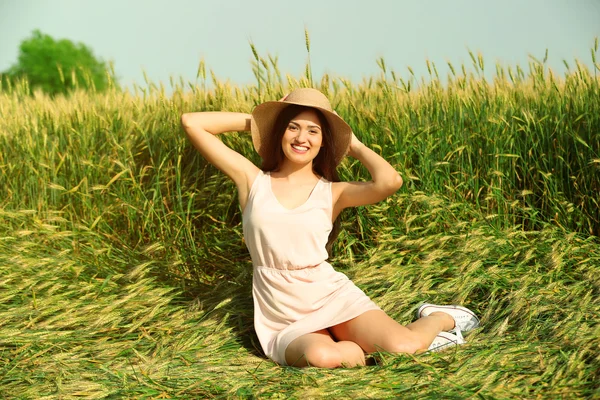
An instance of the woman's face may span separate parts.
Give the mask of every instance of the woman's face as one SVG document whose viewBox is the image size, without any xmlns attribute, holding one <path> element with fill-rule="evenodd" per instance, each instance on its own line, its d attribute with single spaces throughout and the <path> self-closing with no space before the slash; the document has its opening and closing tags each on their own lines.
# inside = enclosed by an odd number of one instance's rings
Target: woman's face
<svg viewBox="0 0 600 400">
<path fill-rule="evenodd" d="M 311 162 L 318 155 L 319 151 L 323 144 L 323 139 L 320 121 L 316 112 L 311 110 L 307 110 L 300 113 L 289 122 L 282 138 L 282 147 L 284 155 L 289 161 L 300 164 L 305 164 Z"/>
</svg>

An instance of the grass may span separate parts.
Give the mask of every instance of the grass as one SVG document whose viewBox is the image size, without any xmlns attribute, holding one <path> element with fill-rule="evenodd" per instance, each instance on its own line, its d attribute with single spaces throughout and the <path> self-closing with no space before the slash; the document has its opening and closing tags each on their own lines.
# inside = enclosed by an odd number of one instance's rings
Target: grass
<svg viewBox="0 0 600 400">
<path fill-rule="evenodd" d="M 68 97 L 28 96 L 22 86 L 3 87 L 0 94 L 0 396 L 4 398 L 360 398 L 588 398 L 600 397 L 600 300 L 600 251 L 597 194 L 600 190 L 600 91 L 597 76 L 579 64 L 564 77 L 557 77 L 541 63 L 533 61 L 527 74 L 519 67 L 498 67 L 494 82 L 482 80 L 483 58 L 473 55 L 473 73 L 454 74 L 442 85 L 433 64 L 431 80 L 418 82 L 413 76 L 402 77 L 379 60 L 382 74 L 358 84 L 325 75 L 316 83 L 308 65 L 305 77 L 282 77 L 274 57 L 263 58 L 254 48 L 257 86 L 237 87 L 214 79 L 208 90 L 206 67 L 200 64 L 197 83 L 175 83 L 171 97 L 154 83 L 132 95 L 114 90 L 104 94 L 77 92 Z M 467 337 L 468 344 L 440 354 L 405 355 L 375 354 L 369 367 L 337 370 L 297 369 L 276 366 L 263 355 L 252 326 L 251 263 L 242 239 L 240 213 L 233 185 L 191 149 L 179 127 L 178 116 L 186 110 L 250 111 L 260 101 L 279 98 L 292 88 L 312 83 L 328 94 L 337 111 L 349 122 L 358 136 L 396 166 L 407 182 L 398 194 L 375 206 L 347 210 L 332 262 L 400 323 L 412 322 L 417 305 L 424 301 L 465 304 L 481 315 L 482 327 Z M 247 134 L 224 135 L 226 143 L 258 162 Z M 348 158 L 339 168 L 343 179 L 368 178 L 365 169 Z"/>
</svg>

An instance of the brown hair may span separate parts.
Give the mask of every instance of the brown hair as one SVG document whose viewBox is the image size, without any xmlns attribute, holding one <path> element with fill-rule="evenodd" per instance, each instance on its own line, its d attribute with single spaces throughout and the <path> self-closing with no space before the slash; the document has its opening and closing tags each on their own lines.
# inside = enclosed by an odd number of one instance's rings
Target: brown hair
<svg viewBox="0 0 600 400">
<path fill-rule="evenodd" d="M 313 172 L 331 182 L 339 182 L 340 180 L 337 172 L 334 154 L 333 137 L 327 120 L 321 111 L 314 108 L 297 105 L 290 105 L 279 113 L 274 125 L 272 133 L 264 144 L 266 150 L 263 154 L 269 154 L 270 157 L 262 159 L 261 169 L 265 172 L 269 172 L 278 171 L 282 164 L 285 156 L 281 147 L 281 141 L 290 121 L 299 114 L 305 111 L 314 111 L 317 115 L 320 122 L 323 142 L 323 147 L 321 147 L 317 156 L 313 161 Z M 326 247 L 329 254 L 331 254 L 332 246 L 340 232 L 341 228 L 340 217 L 338 216 L 334 222 L 332 230 L 330 233 Z"/>
</svg>

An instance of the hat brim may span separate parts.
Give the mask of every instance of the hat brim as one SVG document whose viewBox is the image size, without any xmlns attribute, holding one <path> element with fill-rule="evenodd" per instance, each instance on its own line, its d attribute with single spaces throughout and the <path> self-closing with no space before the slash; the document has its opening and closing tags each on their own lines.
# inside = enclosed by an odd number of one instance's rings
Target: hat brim
<svg viewBox="0 0 600 400">
<path fill-rule="evenodd" d="M 338 165 L 346 155 L 348 151 L 352 135 L 352 130 L 348 124 L 340 117 L 336 114 L 326 109 L 297 102 L 283 101 L 270 101 L 258 105 L 253 111 L 251 115 L 251 130 L 253 143 L 256 151 L 263 159 L 267 157 L 266 150 L 263 144 L 268 143 L 268 139 L 273 133 L 274 126 L 277 118 L 281 111 L 291 105 L 298 105 L 316 109 L 322 112 L 326 119 L 333 137 L 335 165 Z"/>
</svg>

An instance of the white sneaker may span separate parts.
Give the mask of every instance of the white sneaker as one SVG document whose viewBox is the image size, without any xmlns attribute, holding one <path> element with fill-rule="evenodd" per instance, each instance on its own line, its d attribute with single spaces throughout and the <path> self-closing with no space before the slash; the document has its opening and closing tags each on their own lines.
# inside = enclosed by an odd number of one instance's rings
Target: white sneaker
<svg viewBox="0 0 600 400">
<path fill-rule="evenodd" d="M 419 318 L 427 316 L 434 312 L 443 312 L 452 316 L 455 321 L 455 327 L 452 331 L 457 331 L 467 332 L 476 328 L 480 325 L 479 319 L 477 317 L 472 311 L 462 306 L 450 305 L 437 305 L 425 303 L 420 306 L 417 311 L 417 318 Z"/>
<path fill-rule="evenodd" d="M 436 337 L 428 348 L 428 351 L 435 352 L 443 351 L 452 347 L 466 343 L 459 329 L 455 332 L 458 334 L 454 334 L 447 332 L 440 332 Z"/>
</svg>

